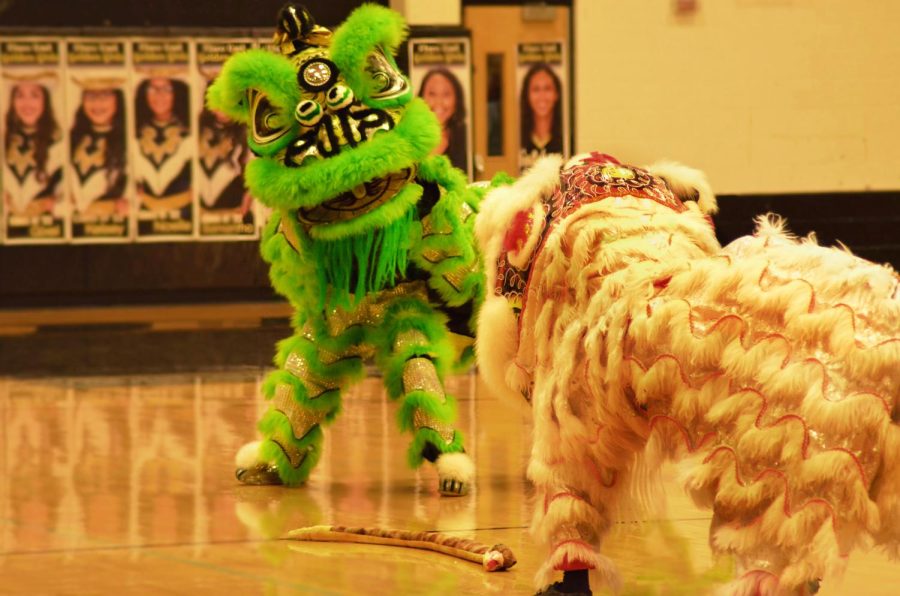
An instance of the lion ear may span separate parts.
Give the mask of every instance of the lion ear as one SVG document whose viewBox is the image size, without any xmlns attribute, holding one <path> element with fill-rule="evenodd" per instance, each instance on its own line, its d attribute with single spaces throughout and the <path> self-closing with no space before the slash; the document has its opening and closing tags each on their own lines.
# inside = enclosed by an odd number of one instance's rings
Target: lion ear
<svg viewBox="0 0 900 596">
<path fill-rule="evenodd" d="M 209 108 L 222 112 L 232 119 L 248 125 L 251 117 L 249 98 L 251 89 L 264 94 L 272 105 L 287 113 L 292 113 L 300 98 L 300 92 L 296 82 L 296 72 L 289 60 L 277 54 L 261 49 L 254 49 L 231 56 L 225 63 L 217 78 L 207 91 L 206 102 Z"/>
<path fill-rule="evenodd" d="M 341 26 L 335 31 L 330 51 L 332 59 L 338 67 L 358 98 L 368 105 L 375 107 L 392 107 L 406 104 L 412 97 L 412 89 L 407 78 L 400 72 L 393 57 L 399 46 L 409 33 L 402 15 L 379 5 L 367 4 L 355 10 Z"/>
</svg>

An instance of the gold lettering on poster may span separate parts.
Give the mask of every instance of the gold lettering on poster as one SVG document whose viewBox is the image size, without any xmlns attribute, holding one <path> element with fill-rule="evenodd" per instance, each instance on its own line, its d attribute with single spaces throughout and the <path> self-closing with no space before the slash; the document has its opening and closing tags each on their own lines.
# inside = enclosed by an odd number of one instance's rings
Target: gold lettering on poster
<svg viewBox="0 0 900 596">
<path fill-rule="evenodd" d="M 191 221 L 161 221 L 157 220 L 152 222 L 152 228 L 154 233 L 162 234 L 189 233 L 193 230 L 193 225 Z"/>
<path fill-rule="evenodd" d="M 247 42 L 202 42 L 197 44 L 197 62 L 201 65 L 215 65 L 224 63 L 231 55 L 250 49 L 250 44 Z"/>
<path fill-rule="evenodd" d="M 530 64 L 539 63 L 558 64 L 562 64 L 562 44 L 559 42 L 543 42 L 541 43 L 524 43 L 518 44 L 518 58 L 520 64 Z"/>
<path fill-rule="evenodd" d="M 0 44 L 0 62 L 5 66 L 30 66 L 55 65 L 59 63 L 60 57 L 59 46 L 57 42 L 45 41 L 26 41 L 7 41 Z"/>
<path fill-rule="evenodd" d="M 68 65 L 112 65 L 125 66 L 125 50 L 124 43 L 112 41 L 79 41 L 68 43 Z"/>
<path fill-rule="evenodd" d="M 413 53 L 413 63 L 415 66 L 436 64 L 449 65 L 464 65 L 466 62 L 466 53 L 465 44 L 459 41 L 449 42 L 414 42 Z"/>
<path fill-rule="evenodd" d="M 189 51 L 187 42 L 177 41 L 140 41 L 133 44 L 133 62 L 138 65 L 143 64 L 187 64 L 189 60 Z"/>
<path fill-rule="evenodd" d="M 84 224 L 84 232 L 85 236 L 125 236 L 125 226 L 122 224 L 103 223 L 99 224 Z"/>
</svg>

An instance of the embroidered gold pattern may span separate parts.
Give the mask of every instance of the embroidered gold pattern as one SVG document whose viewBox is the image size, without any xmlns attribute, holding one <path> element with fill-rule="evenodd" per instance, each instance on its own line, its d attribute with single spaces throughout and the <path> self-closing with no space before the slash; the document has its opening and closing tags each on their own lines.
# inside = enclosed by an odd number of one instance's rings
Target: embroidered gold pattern
<svg viewBox="0 0 900 596">
<path fill-rule="evenodd" d="M 308 399 L 312 400 L 317 398 L 327 392 L 339 388 L 338 384 L 321 378 L 313 373 L 310 369 L 308 362 L 302 357 L 295 353 L 291 353 L 285 361 L 284 368 L 294 376 L 301 380 L 306 388 Z"/>
<path fill-rule="evenodd" d="M 290 385 L 282 384 L 276 388 L 276 393 L 271 402 L 273 409 L 284 415 L 290 422 L 295 440 L 301 440 L 316 425 L 321 423 L 327 415 L 325 411 L 301 407 L 293 397 Z"/>
<path fill-rule="evenodd" d="M 428 339 L 422 331 L 414 330 L 408 330 L 398 334 L 394 342 L 393 349 L 395 353 L 400 352 L 410 347 L 421 346 L 426 346 L 429 344 Z"/>
<path fill-rule="evenodd" d="M 423 391 L 439 395 L 442 403 L 446 401 L 443 387 L 433 363 L 428 358 L 413 358 L 406 362 L 403 371 L 403 380 L 404 392 L 409 393 L 415 391 Z"/>
<path fill-rule="evenodd" d="M 452 442 L 454 438 L 455 432 L 453 428 L 450 424 L 442 422 L 420 409 L 416 409 L 414 413 L 413 423 L 416 430 L 427 428 L 431 429 L 438 433 L 444 441 L 448 444 Z"/>
<path fill-rule="evenodd" d="M 393 288 L 385 290 L 361 300 L 355 309 L 349 312 L 340 307 L 333 308 L 326 315 L 329 334 L 333 337 L 337 337 L 352 326 L 361 325 L 376 327 L 382 322 L 384 313 L 391 302 L 398 298 L 405 297 L 416 297 L 427 303 L 428 298 L 427 287 L 424 282 L 403 283 Z"/>
</svg>

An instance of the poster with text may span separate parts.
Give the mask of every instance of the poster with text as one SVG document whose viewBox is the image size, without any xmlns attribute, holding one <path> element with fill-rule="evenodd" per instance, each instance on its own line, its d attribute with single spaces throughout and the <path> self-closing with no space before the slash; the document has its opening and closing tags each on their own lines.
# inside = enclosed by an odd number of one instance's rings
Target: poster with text
<svg viewBox="0 0 900 596">
<path fill-rule="evenodd" d="M 199 207 L 199 236 L 203 239 L 251 239 L 259 236 L 252 197 L 244 186 L 243 171 L 251 155 L 247 143 L 246 129 L 242 124 L 229 120 L 225 115 L 207 108 L 204 101 L 207 87 L 215 80 L 224 62 L 233 54 L 253 48 L 252 40 L 242 39 L 201 39 L 196 42 L 196 64 L 194 110 L 198 141 L 195 174 L 195 186 Z"/>
<path fill-rule="evenodd" d="M 257 226 L 261 233 L 266 226 L 273 214 L 273 209 L 264 204 L 260 201 L 254 199 L 254 209 Z M 256 38 L 256 47 L 275 53 L 281 53 L 280 48 L 274 42 L 271 36 Z M 250 160 L 255 159 L 251 154 Z"/>
<path fill-rule="evenodd" d="M 423 98 L 438 118 L 442 129 L 441 141 L 433 153 L 447 156 L 454 166 L 464 171 L 471 181 L 472 173 L 471 87 L 471 68 L 469 42 L 468 37 L 444 37 L 440 38 L 416 38 L 409 41 L 410 80 L 416 95 Z"/>
<path fill-rule="evenodd" d="M 48 243 L 65 241 L 68 229 L 68 204 L 65 199 L 66 132 L 65 127 L 62 58 L 64 48 L 59 40 L 15 38 L 0 40 L 0 112 L 2 119 L 2 204 L 4 235 L 6 243 Z"/>
<path fill-rule="evenodd" d="M 192 80 L 189 41 L 177 39 L 144 39 L 132 41 L 132 78 L 134 109 L 133 131 L 135 140 L 133 153 L 136 197 L 137 240 L 165 240 L 188 239 L 194 236 L 196 210 L 192 180 L 196 141 L 193 134 L 191 90 Z"/>
<path fill-rule="evenodd" d="M 517 94 L 519 105 L 519 164 L 520 172 L 529 168 L 542 156 L 549 154 L 568 155 L 570 133 L 568 123 L 568 93 L 565 45 L 562 41 L 519 43 L 517 49 Z"/>
<path fill-rule="evenodd" d="M 99 37 L 95 39 L 71 39 L 66 41 L 66 133 L 69 139 L 67 169 L 68 204 L 72 210 L 71 238 L 73 242 L 109 242 L 129 240 L 131 236 L 132 185 L 129 155 L 128 127 L 130 107 L 129 76 L 126 41 Z"/>
</svg>

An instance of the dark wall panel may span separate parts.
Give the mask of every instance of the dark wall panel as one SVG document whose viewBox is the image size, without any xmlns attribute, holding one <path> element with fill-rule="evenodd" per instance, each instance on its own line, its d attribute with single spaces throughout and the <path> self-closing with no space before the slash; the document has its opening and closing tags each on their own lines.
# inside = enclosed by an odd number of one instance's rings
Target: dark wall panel
<svg viewBox="0 0 900 596">
<path fill-rule="evenodd" d="M 276 13 L 286 2 L 282 0 L 242 0 L 222 1 L 200 0 L 144 0 L 139 2 L 118 0 L 46 0 L 37 2 L 33 0 L 0 0 L 0 25 L 18 27 L 173 27 L 265 27 L 274 26 Z M 362 4 L 361 0 L 308 0 L 298 4 L 305 4 L 321 24 L 334 25 L 343 20 L 352 9 Z M 387 6 L 389 0 L 367 0 Z"/>
<path fill-rule="evenodd" d="M 0 308 L 21 308 L 59 306 L 122 304 L 161 304 L 190 302 L 268 300 L 277 298 L 268 283 L 268 267 L 261 259 L 257 242 L 202 242 L 106 245 L 0 246 Z"/>
<path fill-rule="evenodd" d="M 266 264 L 260 259 L 257 242 L 185 242 L 178 243 L 103 245 L 0 246 L 0 308 L 119 304 L 158 304 L 188 302 L 266 300 L 277 298 L 269 286 Z M 827 245 L 843 242 L 861 257 L 900 268 L 900 196 L 899 192 L 755 196 L 719 196 L 720 211 L 715 220 L 718 236 L 723 245 L 740 236 L 752 233 L 754 217 L 771 212 L 787 217 L 789 230 L 800 236 L 816 231 L 820 244 Z"/>
</svg>

